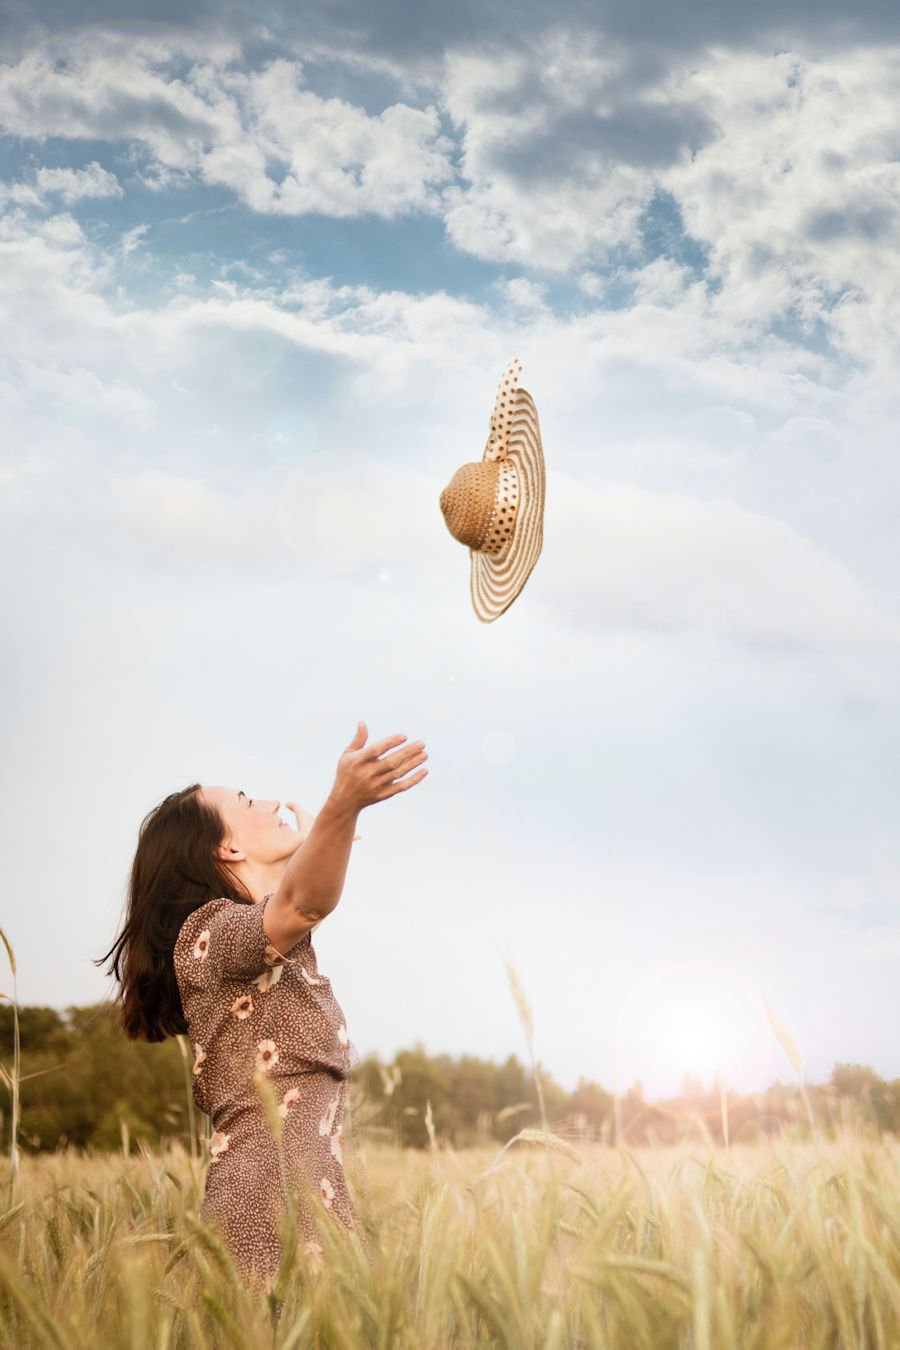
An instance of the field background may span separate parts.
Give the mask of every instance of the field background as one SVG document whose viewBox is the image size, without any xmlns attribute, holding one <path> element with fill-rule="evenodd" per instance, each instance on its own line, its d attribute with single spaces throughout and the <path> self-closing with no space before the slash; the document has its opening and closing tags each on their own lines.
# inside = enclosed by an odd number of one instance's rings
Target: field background
<svg viewBox="0 0 900 1350">
<path fill-rule="evenodd" d="M 807 1084 L 799 1056 L 786 1030 L 776 1022 L 771 1037 L 781 1040 L 787 1082 L 775 1082 L 762 1092 L 738 1093 L 723 1083 L 702 1083 L 686 1075 L 678 1098 L 650 1101 L 637 1081 L 616 1095 L 607 1086 L 583 1078 L 569 1091 L 531 1061 L 530 1034 L 524 1061 L 511 1054 L 501 1064 L 473 1056 L 430 1055 L 419 1046 L 399 1051 L 388 1064 L 368 1055 L 353 1070 L 354 1111 L 369 1134 L 395 1144 L 423 1147 L 429 1143 L 427 1116 L 440 1143 L 457 1149 L 505 1143 L 522 1128 L 541 1126 L 546 1118 L 557 1132 L 578 1143 L 675 1144 L 684 1138 L 745 1143 L 815 1120 L 827 1132 L 849 1128 L 900 1134 L 900 1081 L 885 1081 L 868 1065 L 836 1064 L 827 1084 Z M 20 1040 L 17 1140 L 21 1150 L 34 1153 L 71 1146 L 93 1150 L 121 1150 L 123 1138 L 158 1151 L 178 1142 L 190 1151 L 204 1127 L 194 1118 L 190 1092 L 191 1049 L 183 1037 L 152 1045 L 127 1041 L 114 1008 L 106 1004 L 61 1011 L 0 1003 L 0 1078 L 0 1150 L 9 1149 L 13 1101 L 11 1091 L 17 1016 Z M 520 989 L 520 1012 L 527 1027 L 531 1015 Z M 545 1116 L 536 1090 L 540 1084 Z"/>
<path fill-rule="evenodd" d="M 0 1346 L 159 1350 L 210 1345 L 225 1350 L 444 1350 L 486 1347 L 604 1350 L 895 1350 L 900 1343 L 900 1142 L 895 1127 L 899 1088 L 862 1066 L 838 1065 L 826 1086 L 809 1086 L 787 1030 L 771 1022 L 798 1080 L 750 1097 L 688 1083 L 677 1102 L 646 1103 L 638 1084 L 621 1097 L 585 1080 L 567 1094 L 534 1062 L 531 1012 L 513 970 L 509 970 L 531 1066 L 401 1051 L 390 1066 L 369 1057 L 355 1068 L 346 1161 L 372 1257 L 322 1215 L 323 1260 L 312 1262 L 287 1218 L 282 1266 L 274 1288 L 265 1292 L 246 1289 L 217 1237 L 199 1221 L 209 1123 L 195 1114 L 190 1096 L 190 1049 L 183 1037 L 153 1047 L 126 1042 L 109 1007 L 57 1011 L 6 1004 L 3 1027 L 14 1054 L 2 1065 L 8 1100 L 0 1135 L 7 1145 L 7 1204 L 0 1218 Z"/>
<path fill-rule="evenodd" d="M 290 1243 L 277 1288 L 267 1297 L 247 1293 L 215 1239 L 197 1221 L 203 1169 L 184 1149 L 84 1155 L 72 1150 L 21 1159 L 17 1203 L 3 1216 L 0 1237 L 0 1339 L 9 1347 L 133 1347 L 138 1350 L 183 1346 L 441 1350 L 470 1346 L 725 1350 L 729 1347 L 895 1350 L 900 1340 L 900 1154 L 897 1138 L 845 1131 L 830 1140 L 783 1136 L 728 1148 L 697 1145 L 627 1149 L 533 1137 L 498 1149 L 401 1149 L 357 1135 L 348 1171 L 374 1251 L 370 1269 L 356 1246 L 325 1233 L 325 1267 L 314 1274 Z"/>
</svg>

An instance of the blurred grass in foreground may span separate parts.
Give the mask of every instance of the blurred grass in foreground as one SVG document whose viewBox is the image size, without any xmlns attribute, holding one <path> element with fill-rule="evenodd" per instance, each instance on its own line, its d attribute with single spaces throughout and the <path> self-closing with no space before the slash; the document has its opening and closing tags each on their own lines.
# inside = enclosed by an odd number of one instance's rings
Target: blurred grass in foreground
<svg viewBox="0 0 900 1350">
<path fill-rule="evenodd" d="M 245 1290 L 221 1247 L 196 1221 L 202 1172 L 183 1151 L 137 1157 L 60 1154 L 22 1159 L 20 1202 L 0 1220 L 0 1342 L 4 1346 L 154 1350 L 184 1346 L 338 1350 L 448 1350 L 452 1347 L 588 1347 L 592 1350 L 728 1350 L 729 1346 L 762 1350 L 896 1350 L 900 1336 L 900 1142 L 845 1136 L 824 1145 L 783 1140 L 719 1150 L 693 1148 L 548 1150 L 522 1143 L 503 1152 L 402 1151 L 369 1143 L 359 1147 L 348 1171 L 375 1248 L 372 1269 L 348 1240 L 326 1240 L 325 1269 L 314 1275 L 300 1257 L 285 1262 L 275 1295 L 255 1297 Z"/>
</svg>

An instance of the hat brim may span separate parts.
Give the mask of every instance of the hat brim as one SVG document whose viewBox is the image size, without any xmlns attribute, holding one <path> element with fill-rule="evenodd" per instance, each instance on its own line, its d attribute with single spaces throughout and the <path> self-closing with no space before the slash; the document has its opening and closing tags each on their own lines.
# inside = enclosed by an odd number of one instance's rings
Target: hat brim
<svg viewBox="0 0 900 1350">
<path fill-rule="evenodd" d="M 531 395 L 520 387 L 517 392 L 506 457 L 515 463 L 519 484 L 519 502 L 513 536 L 504 551 L 494 554 L 471 550 L 471 596 L 476 615 L 483 622 L 492 622 L 508 609 L 521 592 L 541 553 L 545 496 L 545 469 L 537 410 Z"/>
</svg>

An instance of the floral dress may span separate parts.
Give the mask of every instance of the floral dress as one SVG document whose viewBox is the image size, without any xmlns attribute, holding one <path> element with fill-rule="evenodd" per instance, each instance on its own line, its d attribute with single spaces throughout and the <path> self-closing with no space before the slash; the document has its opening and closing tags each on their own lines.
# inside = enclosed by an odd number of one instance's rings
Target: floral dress
<svg viewBox="0 0 900 1350">
<path fill-rule="evenodd" d="M 223 898 L 212 901 L 192 913 L 182 926 L 174 950 L 175 971 L 194 1055 L 193 1084 L 195 1101 L 214 1126 L 202 1216 L 219 1229 L 244 1276 L 255 1282 L 269 1282 L 277 1271 L 281 1253 L 279 1230 L 285 1207 L 285 1185 L 295 1197 L 308 1256 L 315 1265 L 320 1255 L 311 1194 L 348 1228 L 361 1232 L 342 1167 L 341 1134 L 349 1066 L 349 1043 L 343 1015 L 327 978 L 318 973 L 315 954 L 308 934 L 284 956 L 268 943 L 262 923 L 267 896 L 261 904 L 239 904 Z M 280 1119 L 280 1141 L 270 1126 L 273 1105 Z M 268 1118 L 259 1082 L 271 1088 Z"/>
</svg>

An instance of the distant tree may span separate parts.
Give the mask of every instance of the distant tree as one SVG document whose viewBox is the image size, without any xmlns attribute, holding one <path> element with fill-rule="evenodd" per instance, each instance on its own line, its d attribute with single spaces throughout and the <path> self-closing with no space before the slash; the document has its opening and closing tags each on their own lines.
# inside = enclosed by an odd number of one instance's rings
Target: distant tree
<svg viewBox="0 0 900 1350">
<path fill-rule="evenodd" d="M 524 1124 L 533 1124 L 538 1117 L 536 1094 L 532 1078 L 515 1055 L 510 1055 L 495 1071 L 495 1102 L 494 1137 L 501 1142 L 507 1142 Z"/>
<path fill-rule="evenodd" d="M 127 1040 L 109 1003 L 61 1012 L 45 1007 L 20 1008 L 22 1052 L 20 1146 L 41 1151 L 64 1145 L 104 1149 L 121 1148 L 123 1136 L 156 1147 L 174 1138 L 188 1144 L 188 1106 L 185 1064 L 176 1040 L 151 1045 Z M 429 1141 L 425 1118 L 429 1105 L 437 1139 L 459 1147 L 490 1141 L 506 1142 L 522 1128 L 541 1124 L 533 1073 L 513 1055 L 499 1064 L 473 1056 L 429 1055 L 421 1044 L 399 1052 L 387 1066 L 370 1054 L 354 1070 L 354 1122 L 365 1129 L 381 1130 L 401 1145 L 425 1148 Z M 886 1082 L 868 1065 L 835 1064 L 830 1083 L 808 1089 L 814 1115 L 823 1128 L 859 1123 L 879 1132 L 900 1132 L 900 1081 Z M 645 1100 L 641 1083 L 635 1083 L 618 1103 L 624 1139 L 630 1143 L 668 1142 L 696 1136 L 698 1128 L 716 1139 L 722 1135 L 721 1098 L 718 1088 L 705 1091 L 693 1080 L 684 1083 L 681 1097 L 658 1105 Z M 604 1087 L 582 1078 L 571 1094 L 538 1070 L 550 1127 L 577 1137 L 615 1140 L 615 1099 Z M 730 1139 L 744 1140 L 785 1129 L 807 1129 L 805 1107 L 795 1086 L 775 1083 L 765 1092 L 748 1095 L 727 1094 Z M 0 1064 L 11 1067 L 13 1022 L 10 1005 L 0 1004 Z M 0 1087 L 0 1147 L 8 1148 L 9 1113 Z"/>
<path fill-rule="evenodd" d="M 416 1045 L 413 1049 L 399 1052 L 394 1062 L 400 1073 L 400 1080 L 391 1097 L 387 1110 L 393 1120 L 398 1140 L 402 1145 L 425 1147 L 429 1143 L 425 1122 L 426 1112 L 430 1103 L 436 1132 L 443 1132 L 447 1127 L 448 1082 L 446 1077 L 430 1059 L 421 1045 Z"/>
<path fill-rule="evenodd" d="M 172 1040 L 156 1045 L 127 1041 L 119 1027 L 117 1013 L 108 1003 L 91 1007 L 69 1009 L 64 1017 L 51 1010 L 22 1008 L 21 1121 L 19 1141 L 23 1147 L 41 1151 L 69 1144 L 79 1147 L 121 1147 L 123 1122 L 131 1139 L 143 1138 L 155 1146 L 167 1138 L 188 1139 L 184 1072 L 178 1045 Z"/>
<path fill-rule="evenodd" d="M 450 1095 L 455 1117 L 454 1142 L 458 1146 L 464 1143 L 474 1143 L 486 1134 L 492 1136 L 495 1116 L 498 1109 L 498 1092 L 495 1066 L 488 1061 L 464 1055 L 453 1065 L 451 1073 Z"/>
<path fill-rule="evenodd" d="M 356 1065 L 353 1071 L 353 1080 L 363 1094 L 374 1103 L 382 1101 L 384 1097 L 384 1071 L 376 1054 L 369 1054 Z"/>
<path fill-rule="evenodd" d="M 849 1099 L 857 1104 L 862 1116 L 881 1133 L 900 1130 L 900 1081 L 892 1083 L 886 1082 L 869 1066 L 842 1063 L 834 1065 L 830 1087 L 844 1100 Z"/>
<path fill-rule="evenodd" d="M 702 1080 L 698 1077 L 690 1073 L 684 1073 L 681 1085 L 681 1094 L 682 1099 L 698 1098 L 703 1096 L 705 1091 Z"/>
<path fill-rule="evenodd" d="M 614 1116 L 614 1097 L 597 1083 L 581 1078 L 568 1100 L 567 1108 L 570 1115 L 576 1123 L 583 1118 L 585 1130 L 593 1137 L 609 1136 Z"/>
<path fill-rule="evenodd" d="M 63 1015 L 55 1009 L 39 1006 L 26 1006 L 19 1009 L 20 1038 L 23 1051 L 30 1054 L 45 1052 L 53 1054 L 64 1054 L 72 1045 L 71 1031 Z M 0 1053 L 5 1058 L 11 1053 L 14 1020 L 12 1006 L 4 1001 L 0 1006 Z"/>
<path fill-rule="evenodd" d="M 837 1063 L 832 1070 L 831 1083 L 840 1095 L 849 1096 L 862 1101 L 870 1102 L 875 1089 L 883 1081 L 871 1067 L 857 1064 Z"/>
</svg>

